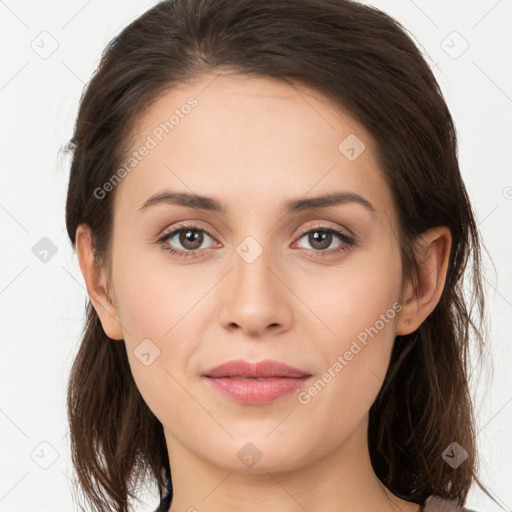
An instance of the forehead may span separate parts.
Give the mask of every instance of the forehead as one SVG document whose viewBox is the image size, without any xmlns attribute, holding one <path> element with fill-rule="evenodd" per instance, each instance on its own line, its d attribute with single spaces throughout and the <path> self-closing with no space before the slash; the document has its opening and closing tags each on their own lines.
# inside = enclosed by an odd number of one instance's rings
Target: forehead
<svg viewBox="0 0 512 512">
<path fill-rule="evenodd" d="M 203 75 L 187 86 L 183 84 L 165 93 L 140 116 L 135 126 L 131 152 L 139 152 L 145 146 L 150 148 L 125 175 L 117 190 L 116 203 L 136 210 L 148 196 L 165 187 L 203 195 L 254 200 L 253 205 L 270 204 L 275 200 L 281 202 L 284 195 L 292 198 L 329 191 L 345 189 L 371 197 L 377 208 L 389 209 L 391 198 L 375 157 L 375 144 L 365 128 L 350 117 L 338 106 L 315 89 L 270 78 L 233 75 Z"/>
</svg>

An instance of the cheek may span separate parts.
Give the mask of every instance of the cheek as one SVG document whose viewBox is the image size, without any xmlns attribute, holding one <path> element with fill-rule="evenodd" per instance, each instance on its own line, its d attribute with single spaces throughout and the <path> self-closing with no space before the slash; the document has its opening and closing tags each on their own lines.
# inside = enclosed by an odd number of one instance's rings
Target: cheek
<svg viewBox="0 0 512 512">
<path fill-rule="evenodd" d="M 185 329 L 194 305 L 207 290 L 202 291 L 191 285 L 194 281 L 194 275 L 182 279 L 183 273 L 175 273 L 172 277 L 170 271 L 151 265 L 146 265 L 134 256 L 130 259 L 126 258 L 116 266 L 116 298 L 118 302 L 118 313 L 125 336 L 125 344 L 132 375 L 141 394 L 148 406 L 161 421 L 163 412 L 171 417 L 175 415 L 179 403 L 185 401 L 187 397 L 179 383 L 184 381 L 183 374 L 196 343 L 192 336 L 186 334 Z"/>
<path fill-rule="evenodd" d="M 392 246 L 388 245 L 386 250 L 373 250 L 352 255 L 339 268 L 327 267 L 319 267 L 314 274 L 310 273 L 307 279 L 302 279 L 297 282 L 296 292 L 316 315 L 309 315 L 315 325 L 329 341 L 328 345 L 333 350 L 340 350 L 360 335 L 364 339 L 365 333 L 375 325 L 382 337 L 389 338 L 396 322 L 397 312 L 401 307 L 397 302 L 400 296 L 401 274 L 401 264 L 399 254 Z M 378 247 L 387 247 L 384 243 Z"/>
<path fill-rule="evenodd" d="M 318 312 L 314 325 L 314 330 L 310 332 L 311 339 L 316 340 L 315 352 L 323 357 L 319 378 L 299 397 L 302 404 L 314 411 L 315 416 L 336 423 L 341 429 L 354 427 L 368 411 L 382 386 L 387 369 L 395 337 L 396 324 L 401 306 L 398 302 L 400 287 L 401 266 L 398 256 L 391 252 L 367 260 L 363 259 L 338 271 L 335 278 L 331 275 L 326 279 L 317 277 L 315 287 L 311 287 L 311 280 L 303 284 L 302 293 L 309 298 L 313 310 Z"/>
<path fill-rule="evenodd" d="M 128 332 L 128 337 L 132 343 L 136 343 L 140 337 L 165 341 L 171 338 L 176 331 L 187 321 L 186 316 L 206 291 L 209 283 L 197 279 L 197 271 L 192 270 L 194 266 L 173 268 L 172 264 L 166 261 L 166 253 L 158 248 L 152 248 L 133 252 L 126 257 L 118 258 L 115 269 L 115 284 L 116 294 L 119 298 L 119 306 L 118 310 L 121 322 Z M 135 240 L 131 245 L 135 246 Z"/>
</svg>

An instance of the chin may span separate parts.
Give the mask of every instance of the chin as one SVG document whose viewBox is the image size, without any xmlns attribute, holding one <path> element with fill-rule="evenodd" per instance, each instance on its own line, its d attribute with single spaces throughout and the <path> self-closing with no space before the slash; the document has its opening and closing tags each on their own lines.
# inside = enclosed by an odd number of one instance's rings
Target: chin
<svg viewBox="0 0 512 512">
<path fill-rule="evenodd" d="M 281 472 L 294 470 L 306 464 L 308 455 L 303 450 L 299 453 L 297 449 L 297 443 L 291 439 L 285 445 L 280 439 L 270 440 L 267 432 L 260 435 L 249 436 L 233 439 L 223 446 L 211 451 L 207 449 L 206 454 L 212 463 L 238 473 L 251 474 L 270 472 Z M 227 458 L 226 454 L 233 454 Z"/>
</svg>

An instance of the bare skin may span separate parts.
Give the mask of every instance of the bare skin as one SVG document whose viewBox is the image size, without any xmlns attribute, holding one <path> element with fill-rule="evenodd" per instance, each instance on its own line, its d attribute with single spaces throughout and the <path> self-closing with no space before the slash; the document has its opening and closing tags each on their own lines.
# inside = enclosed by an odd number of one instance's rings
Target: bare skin
<svg viewBox="0 0 512 512">
<path fill-rule="evenodd" d="M 144 400 L 164 426 L 175 494 L 170 511 L 317 512 L 391 511 L 416 512 L 419 505 L 398 498 L 382 486 L 371 465 L 367 440 L 368 412 L 383 383 L 395 336 L 413 332 L 438 304 L 445 281 L 451 238 L 448 228 L 438 227 L 425 232 L 420 240 L 425 256 L 418 296 L 413 296 L 411 283 L 403 283 L 397 234 L 397 218 L 392 196 L 375 159 L 374 143 L 365 129 L 314 90 L 268 79 L 209 75 L 167 93 L 138 120 L 134 149 L 139 148 L 155 128 L 192 96 L 199 102 L 116 186 L 110 302 L 107 296 L 105 273 L 99 276 L 93 263 L 90 237 L 85 225 L 77 229 L 77 254 L 90 297 L 108 337 L 125 342 L 131 370 Z M 317 395 L 305 389 L 284 396 L 268 404 L 240 404 L 214 390 L 200 374 L 216 365 L 238 357 L 252 361 L 274 359 L 302 369 L 319 379 L 331 367 L 331 379 Z M 148 197 L 164 189 L 209 196 L 223 204 L 227 212 L 221 213 L 162 203 L 139 210 Z M 352 192 L 372 204 L 374 212 L 355 201 L 285 214 L 281 209 L 288 200 L 315 197 L 332 192 Z M 335 228 L 358 239 L 352 247 L 334 233 L 323 245 L 300 230 Z M 159 235 L 184 222 L 195 225 L 200 242 L 175 235 L 158 244 Z M 352 133 L 366 146 L 353 161 L 337 146 Z M 136 354 L 144 338 L 161 352 L 150 365 L 144 365 Z M 345 357 L 356 339 L 370 326 L 380 326 L 355 355 Z M 243 464 L 239 451 L 250 449 L 260 458 L 252 465 Z M 197 255 L 181 256 L 164 251 L 168 246 Z M 251 262 L 241 256 L 241 246 L 257 257 Z M 340 354 L 345 359 L 341 371 L 332 370 Z"/>
</svg>

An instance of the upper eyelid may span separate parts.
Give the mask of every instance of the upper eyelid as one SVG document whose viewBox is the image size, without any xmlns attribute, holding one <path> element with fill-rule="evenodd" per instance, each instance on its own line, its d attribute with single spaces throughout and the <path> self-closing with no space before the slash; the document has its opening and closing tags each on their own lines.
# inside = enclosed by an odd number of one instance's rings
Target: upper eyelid
<svg viewBox="0 0 512 512">
<path fill-rule="evenodd" d="M 198 225 L 190 223 L 190 224 L 184 223 L 186 224 L 179 224 L 163 231 L 159 238 L 167 238 L 181 231 L 186 229 L 190 229 L 199 231 L 203 231 L 210 237 L 214 238 L 214 236 L 209 230 Z"/>
</svg>

